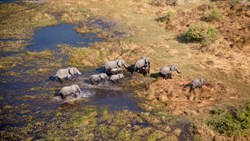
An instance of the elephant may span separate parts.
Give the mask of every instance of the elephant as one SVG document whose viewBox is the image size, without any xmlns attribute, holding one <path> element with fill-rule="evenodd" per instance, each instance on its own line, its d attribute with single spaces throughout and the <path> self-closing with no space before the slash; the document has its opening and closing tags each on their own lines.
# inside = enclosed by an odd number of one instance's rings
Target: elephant
<svg viewBox="0 0 250 141">
<path fill-rule="evenodd" d="M 150 59 L 146 57 L 145 57 L 141 59 L 136 62 L 134 66 L 134 72 L 142 72 L 144 76 L 145 76 L 150 73 Z"/>
<path fill-rule="evenodd" d="M 124 78 L 124 75 L 122 74 L 115 74 L 117 75 L 112 75 L 110 78 L 111 81 L 114 82 L 114 83 L 119 81 L 119 80 Z"/>
<path fill-rule="evenodd" d="M 184 85 L 184 89 L 185 88 L 189 86 L 190 88 L 189 92 L 193 91 L 195 88 L 202 88 L 202 87 L 205 83 L 206 81 L 202 78 L 198 78 L 200 79 L 194 79 L 191 83 Z"/>
<path fill-rule="evenodd" d="M 139 73 L 143 74 L 144 76 L 148 76 L 146 75 L 149 74 L 150 70 L 150 66 L 143 66 L 145 67 L 141 67 L 143 68 L 139 70 Z"/>
<path fill-rule="evenodd" d="M 109 78 L 109 76 L 105 73 L 101 73 L 99 74 L 95 74 L 90 76 L 90 79 L 89 79 L 92 85 L 96 85 L 100 83 L 100 82 L 104 82 L 108 80 Z"/>
<path fill-rule="evenodd" d="M 73 67 L 69 67 L 65 69 L 62 69 L 58 70 L 55 76 L 54 77 L 58 79 L 60 81 L 61 81 L 66 78 L 72 78 L 70 77 L 76 74 L 81 74 L 81 73 L 77 68 Z"/>
<path fill-rule="evenodd" d="M 62 97 L 64 100 L 67 96 L 71 96 L 71 95 L 75 97 L 76 98 L 80 95 L 81 91 L 80 87 L 77 85 L 74 84 L 70 86 L 66 86 L 61 89 L 59 93 Z"/>
<path fill-rule="evenodd" d="M 160 70 L 159 75 L 163 77 L 165 79 L 172 79 L 172 72 L 175 71 L 179 74 L 182 72 L 178 71 L 177 67 L 173 65 L 170 65 L 166 67 L 162 67 Z"/>
<path fill-rule="evenodd" d="M 122 73 L 123 71 L 123 69 L 121 68 L 113 68 L 113 70 L 112 68 L 110 72 L 112 75 Z"/>
<path fill-rule="evenodd" d="M 118 60 L 110 61 L 106 62 L 104 68 L 106 73 L 110 73 L 111 70 L 115 68 L 121 68 L 123 65 L 127 70 L 127 66 L 124 61 L 125 60 L 120 59 L 116 59 Z"/>
</svg>

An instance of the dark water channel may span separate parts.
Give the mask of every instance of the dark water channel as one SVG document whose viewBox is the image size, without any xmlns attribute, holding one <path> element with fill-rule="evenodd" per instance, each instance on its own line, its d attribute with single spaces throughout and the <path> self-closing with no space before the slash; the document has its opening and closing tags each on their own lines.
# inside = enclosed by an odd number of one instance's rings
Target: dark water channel
<svg viewBox="0 0 250 141">
<path fill-rule="evenodd" d="M 49 120 L 49 117 L 54 115 L 57 111 L 62 109 L 66 112 L 75 112 L 80 108 L 89 105 L 97 106 L 97 108 L 101 108 L 106 107 L 110 111 L 127 109 L 133 111 L 141 111 L 141 109 L 137 107 L 136 100 L 130 94 L 134 91 L 120 88 L 116 85 L 98 86 L 91 86 L 88 82 L 88 78 L 93 74 L 98 73 L 95 68 L 86 70 L 80 70 L 83 74 L 69 81 L 65 81 L 61 83 L 49 80 L 49 76 L 54 75 L 58 68 L 48 68 L 48 72 L 41 74 L 33 73 L 31 74 L 27 72 L 35 71 L 40 68 L 35 62 L 31 62 L 28 64 L 34 64 L 23 66 L 19 65 L 9 70 L 0 71 L 0 106 L 1 113 L 0 130 L 12 127 L 25 125 L 26 123 L 25 117 L 32 116 L 34 120 L 38 119 Z M 31 45 L 27 46 L 26 50 L 33 51 L 41 51 L 45 49 L 55 50 L 58 44 L 68 44 L 77 47 L 86 47 L 92 43 L 104 41 L 93 34 L 87 34 L 83 35 L 76 33 L 73 29 L 73 25 L 67 24 L 61 24 L 56 26 L 41 28 L 35 34 Z M 84 92 L 85 92 L 90 96 L 78 101 L 76 105 L 73 105 L 73 109 L 67 106 L 63 106 L 60 102 L 53 101 L 54 94 L 64 86 L 72 85 L 70 84 L 78 84 Z M 8 75 L 8 72 L 14 72 L 18 75 Z M 61 63 L 63 63 L 66 57 L 64 56 Z M 58 55 L 58 51 L 56 57 L 62 57 Z"/>
</svg>

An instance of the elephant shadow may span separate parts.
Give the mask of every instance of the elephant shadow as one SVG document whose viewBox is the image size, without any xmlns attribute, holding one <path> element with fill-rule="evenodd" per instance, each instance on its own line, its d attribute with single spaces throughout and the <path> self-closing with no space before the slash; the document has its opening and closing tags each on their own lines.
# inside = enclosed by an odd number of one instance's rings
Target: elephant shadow
<svg viewBox="0 0 250 141">
<path fill-rule="evenodd" d="M 54 97 L 61 97 L 63 99 L 62 93 L 61 95 L 59 92 L 56 92 L 54 95 Z"/>
<path fill-rule="evenodd" d="M 136 64 L 132 64 L 130 65 L 126 68 L 128 72 L 133 73 L 134 71 L 134 65 Z"/>
<path fill-rule="evenodd" d="M 159 77 L 159 73 L 152 73 L 151 72 L 150 77 L 157 79 Z"/>
</svg>

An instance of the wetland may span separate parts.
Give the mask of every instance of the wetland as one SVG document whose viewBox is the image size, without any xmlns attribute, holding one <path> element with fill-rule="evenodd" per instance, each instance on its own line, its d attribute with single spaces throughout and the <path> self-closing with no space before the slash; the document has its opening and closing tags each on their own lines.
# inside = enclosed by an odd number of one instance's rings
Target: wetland
<svg viewBox="0 0 250 141">
<path fill-rule="evenodd" d="M 167 1 L 141 0 L 115 1 L 71 0 L 44 0 L 39 2 L 25 1 L 0 1 L 0 132 L 1 140 L 147 140 L 151 141 L 156 140 L 246 140 L 250 139 L 249 105 L 250 77 L 249 73 L 250 57 L 249 38 L 249 1 L 234 3 L 230 1 L 190 1 L 171 3 Z M 108 61 L 123 58 L 128 65 L 134 64 L 138 59 L 147 56 L 151 61 L 150 75 L 145 77 L 141 74 L 125 72 L 125 79 L 119 83 L 110 83 L 94 86 L 89 83 L 89 76 L 102 72 L 104 63 Z M 78 84 L 85 95 L 79 99 L 65 102 L 55 100 L 55 95 L 61 88 L 73 84 Z M 50 79 L 60 68 L 77 67 L 82 74 L 61 83 Z M 178 75 L 173 72 L 173 79 L 164 79 L 157 77 L 160 68 L 167 65 L 176 65 L 182 73 Z M 202 88 L 190 93 L 182 87 L 194 79 L 203 77 L 207 82 Z M 192 31 L 200 31 L 206 29 L 207 33 L 201 32 L 202 39 L 196 40 Z"/>
</svg>

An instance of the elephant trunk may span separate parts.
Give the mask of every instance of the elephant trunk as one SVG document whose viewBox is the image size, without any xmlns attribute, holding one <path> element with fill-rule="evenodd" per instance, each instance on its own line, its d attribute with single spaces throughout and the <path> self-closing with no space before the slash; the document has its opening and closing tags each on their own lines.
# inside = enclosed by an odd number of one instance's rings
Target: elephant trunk
<svg viewBox="0 0 250 141">
<path fill-rule="evenodd" d="M 126 68 L 124 69 L 126 69 L 129 67 L 125 64 L 122 65 Z"/>
<path fill-rule="evenodd" d="M 180 74 L 181 72 L 176 69 L 177 73 Z"/>
</svg>

